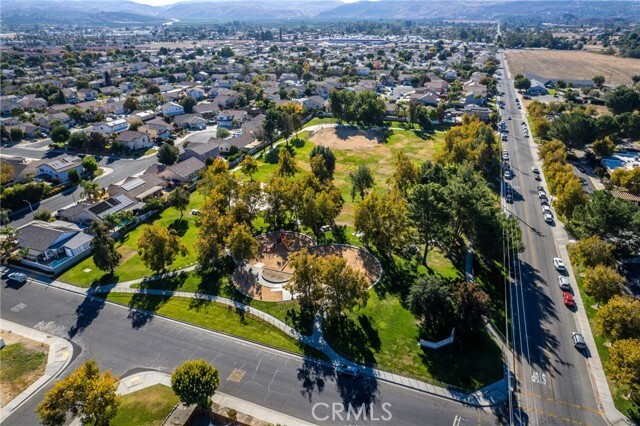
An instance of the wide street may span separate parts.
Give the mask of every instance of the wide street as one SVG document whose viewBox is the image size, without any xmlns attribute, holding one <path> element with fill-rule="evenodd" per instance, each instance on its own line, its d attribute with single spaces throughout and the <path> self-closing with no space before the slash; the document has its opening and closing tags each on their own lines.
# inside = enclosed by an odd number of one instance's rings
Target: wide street
<svg viewBox="0 0 640 426">
<path fill-rule="evenodd" d="M 121 376 L 136 369 L 151 369 L 170 372 L 178 365 L 188 359 L 203 358 L 215 365 L 221 372 L 220 391 L 317 424 L 341 424 L 448 425 L 497 424 L 496 418 L 490 410 L 464 406 L 459 403 L 372 379 L 354 379 L 335 375 L 332 369 L 312 361 L 306 361 L 299 357 L 180 323 L 131 311 L 127 308 L 57 289 L 33 282 L 19 287 L 3 280 L 0 312 L 3 319 L 69 339 L 75 344 L 77 356 L 66 371 L 72 371 L 82 362 L 91 358 L 96 359 L 101 367 Z M 9 425 L 34 425 L 38 423 L 34 410 L 49 385 L 31 398 L 3 423 Z M 347 421 L 345 413 L 341 413 L 345 421 L 337 417 L 332 419 L 330 407 L 334 404 L 350 404 L 358 410 L 363 403 L 371 407 L 374 418 Z M 313 408 L 316 403 L 324 403 L 315 408 L 317 419 L 313 418 Z M 383 406 L 391 413 L 391 417 L 383 410 Z"/>
<path fill-rule="evenodd" d="M 521 123 L 526 120 L 523 109 L 517 109 L 516 94 L 511 76 L 502 68 L 499 92 L 504 92 L 502 98 L 506 105 L 500 112 L 507 124 L 508 140 L 502 147 L 508 151 L 513 177 L 505 182 L 512 186 L 514 203 L 506 204 L 506 209 L 520 222 L 526 249 L 512 266 L 515 283 L 511 285 L 511 306 L 513 323 L 510 331 L 515 353 L 516 395 L 514 402 L 514 424 L 561 424 L 594 425 L 604 424 L 594 393 L 587 364 L 588 350 L 596 351 L 595 347 L 591 347 L 583 354 L 573 347 L 571 333 L 578 330 L 576 324 L 576 313 L 564 306 L 562 296 L 558 283 L 558 273 L 553 266 L 553 257 L 559 257 L 558 242 L 552 231 L 552 227 L 563 226 L 559 221 L 549 224 L 544 221 L 536 187 L 540 185 L 531 169 L 534 164 L 532 151 L 533 139 L 524 137 Z M 504 66 L 504 59 L 501 53 L 500 58 Z"/>
</svg>

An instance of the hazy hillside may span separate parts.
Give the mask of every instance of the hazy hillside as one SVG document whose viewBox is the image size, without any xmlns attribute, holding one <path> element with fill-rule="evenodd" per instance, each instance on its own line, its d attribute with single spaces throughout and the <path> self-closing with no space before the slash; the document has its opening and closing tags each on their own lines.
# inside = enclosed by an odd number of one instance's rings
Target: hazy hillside
<svg viewBox="0 0 640 426">
<path fill-rule="evenodd" d="M 184 21 L 223 20 L 259 20 L 316 19 L 320 20 L 371 19 L 427 19 L 431 18 L 475 20 L 492 20 L 510 17 L 553 19 L 569 16 L 577 18 L 587 17 L 640 19 L 640 1 L 535 1 L 529 0 L 505 1 L 487 0 L 447 1 L 399 0 L 363 1 L 347 4 L 334 0 L 329 1 L 237 0 L 194 0 L 156 7 L 123 0 L 96 1 L 92 0 L 1 0 L 0 5 L 0 14 L 2 23 L 55 23 L 94 24 L 98 23 L 113 24 L 151 23 L 175 19 Z"/>
</svg>

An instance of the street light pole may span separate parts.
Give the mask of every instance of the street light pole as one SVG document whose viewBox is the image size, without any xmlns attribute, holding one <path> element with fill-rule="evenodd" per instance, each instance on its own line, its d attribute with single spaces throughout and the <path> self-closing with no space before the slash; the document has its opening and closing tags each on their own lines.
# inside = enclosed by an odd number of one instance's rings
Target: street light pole
<svg viewBox="0 0 640 426">
<path fill-rule="evenodd" d="M 31 213 L 33 213 L 33 209 L 31 203 L 27 200 L 22 200 L 27 203 L 28 203 L 31 211 Z"/>
</svg>

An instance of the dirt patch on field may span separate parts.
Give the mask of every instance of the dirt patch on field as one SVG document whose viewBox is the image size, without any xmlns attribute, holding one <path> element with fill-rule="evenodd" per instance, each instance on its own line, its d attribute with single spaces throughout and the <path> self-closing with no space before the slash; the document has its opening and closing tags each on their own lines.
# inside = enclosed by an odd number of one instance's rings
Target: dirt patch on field
<svg viewBox="0 0 640 426">
<path fill-rule="evenodd" d="M 309 139 L 312 142 L 317 145 L 322 145 L 332 149 L 343 150 L 368 150 L 377 148 L 381 148 L 384 137 L 380 132 L 369 130 L 364 131 L 350 128 L 324 128 L 314 133 Z"/>
<path fill-rule="evenodd" d="M 380 265 L 374 256 L 366 251 L 353 247 L 332 244 L 313 247 L 310 251 L 321 256 L 334 255 L 345 259 L 348 265 L 357 271 L 361 272 L 371 284 L 375 283 L 380 277 L 382 271 L 381 270 Z"/>
<path fill-rule="evenodd" d="M 519 73 L 531 74 L 550 79 L 583 80 L 591 80 L 594 75 L 605 75 L 606 83 L 617 84 L 631 84 L 631 76 L 640 74 L 640 60 L 631 58 L 623 58 L 598 54 L 584 51 L 566 51 L 539 49 L 531 50 L 508 50 L 506 56 L 512 76 Z"/>
<path fill-rule="evenodd" d="M 18 334 L 9 332 L 4 330 L 0 330 L 0 335 L 7 346 L 19 343 L 26 349 L 32 351 L 36 351 L 45 353 L 44 361 L 40 367 L 32 371 L 29 371 L 12 380 L 0 380 L 0 407 L 3 407 L 44 374 L 46 363 L 46 355 L 49 349 L 48 345 L 26 338 Z"/>
</svg>

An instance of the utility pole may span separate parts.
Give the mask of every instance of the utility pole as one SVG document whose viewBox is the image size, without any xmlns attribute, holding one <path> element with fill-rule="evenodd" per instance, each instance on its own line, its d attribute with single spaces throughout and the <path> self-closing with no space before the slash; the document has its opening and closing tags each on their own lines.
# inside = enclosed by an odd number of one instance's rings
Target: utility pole
<svg viewBox="0 0 640 426">
<path fill-rule="evenodd" d="M 29 207 L 30 207 L 31 213 L 33 213 L 33 209 L 32 206 L 30 202 L 26 200 L 22 200 L 27 203 L 28 203 Z"/>
</svg>

